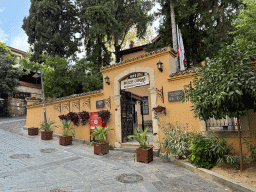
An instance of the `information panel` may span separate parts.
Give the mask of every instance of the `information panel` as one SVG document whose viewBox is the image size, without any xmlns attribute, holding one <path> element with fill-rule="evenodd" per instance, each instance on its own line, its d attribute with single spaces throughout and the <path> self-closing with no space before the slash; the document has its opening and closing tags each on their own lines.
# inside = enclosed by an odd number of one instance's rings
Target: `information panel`
<svg viewBox="0 0 256 192">
<path fill-rule="evenodd" d="M 104 108 L 105 106 L 105 101 L 103 100 L 100 100 L 96 101 L 96 109 L 100 108 Z"/>
<path fill-rule="evenodd" d="M 174 91 L 168 92 L 168 100 L 169 102 L 180 101 L 181 100 L 178 95 L 180 94 L 182 90 L 176 90 L 178 91 Z"/>
</svg>

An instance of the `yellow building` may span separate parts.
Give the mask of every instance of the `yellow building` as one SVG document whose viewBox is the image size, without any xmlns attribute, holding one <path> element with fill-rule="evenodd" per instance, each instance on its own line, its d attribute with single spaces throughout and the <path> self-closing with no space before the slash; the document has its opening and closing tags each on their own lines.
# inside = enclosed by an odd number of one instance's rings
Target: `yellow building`
<svg viewBox="0 0 256 192">
<path fill-rule="evenodd" d="M 90 112 L 94 112 L 102 110 L 109 110 L 111 114 L 110 120 L 106 125 L 114 130 L 108 133 L 107 138 L 109 142 L 117 147 L 131 147 L 135 144 L 126 139 L 128 135 L 133 134 L 133 130 L 138 126 L 147 125 L 151 128 L 149 134 L 158 133 L 153 138 L 152 144 L 155 149 L 160 149 L 159 142 L 163 136 L 162 132 L 155 117 L 156 113 L 153 109 L 159 105 L 166 109 L 161 113 L 157 113 L 157 116 L 162 123 L 179 123 L 182 125 L 188 124 L 189 130 L 198 131 L 206 131 L 206 128 L 215 130 L 218 135 L 224 135 L 227 139 L 228 143 L 232 143 L 236 151 L 238 151 L 237 127 L 225 124 L 226 122 L 235 122 L 237 120 L 228 118 L 216 126 L 212 125 L 217 122 L 210 120 L 205 122 L 195 118 L 191 110 L 191 102 L 182 103 L 177 96 L 181 90 L 193 80 L 193 72 L 195 68 L 189 70 L 178 72 L 175 71 L 175 61 L 176 53 L 172 48 L 168 47 L 162 48 L 152 52 L 147 53 L 143 51 L 143 46 L 140 46 L 121 51 L 122 62 L 105 67 L 100 71 L 103 73 L 104 83 L 103 90 L 89 92 L 56 99 L 46 102 L 46 108 L 47 118 L 56 122 L 56 125 L 62 125 L 58 116 L 70 112 L 78 112 L 84 110 Z M 27 107 L 27 127 L 39 126 L 43 119 L 43 107 L 42 103 L 33 103 Z M 241 118 L 241 125 L 243 130 L 242 135 L 252 141 L 256 142 L 252 136 L 252 132 L 256 127 L 256 117 L 254 111 L 249 111 L 248 116 Z M 90 140 L 90 124 L 84 126 L 80 125 L 76 128 L 76 137 L 88 141 Z M 54 132 L 58 134 L 62 133 L 61 128 L 54 128 Z M 159 63 L 162 63 L 162 69 L 157 68 Z M 142 117 L 141 108 L 144 112 Z"/>
</svg>

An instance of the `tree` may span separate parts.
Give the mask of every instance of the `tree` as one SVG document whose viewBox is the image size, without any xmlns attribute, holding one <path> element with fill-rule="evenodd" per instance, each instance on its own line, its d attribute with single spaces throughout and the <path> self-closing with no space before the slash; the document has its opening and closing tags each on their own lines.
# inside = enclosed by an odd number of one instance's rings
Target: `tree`
<svg viewBox="0 0 256 192">
<path fill-rule="evenodd" d="M 181 1 L 171 0 L 156 0 L 161 4 L 161 9 L 157 16 L 163 17 L 163 21 L 159 29 L 159 33 L 162 39 L 158 42 L 150 46 L 148 50 L 156 49 L 163 46 L 172 45 L 172 39 L 171 30 L 172 32 L 170 13 L 170 4 L 171 2 L 175 10 L 175 15 L 176 21 L 181 31 L 184 41 L 185 55 L 187 66 L 189 69 L 191 64 L 195 65 L 203 61 L 207 57 L 212 57 L 217 54 L 221 43 L 228 41 L 232 42 L 232 36 L 227 33 L 232 30 L 231 20 L 236 13 L 236 8 L 241 4 L 240 0 L 206 0 L 202 1 L 186 0 Z"/>
<path fill-rule="evenodd" d="M 12 94 L 16 91 L 15 88 L 17 87 L 18 83 L 18 77 L 22 74 L 22 70 L 14 66 L 17 64 L 17 57 L 16 57 L 12 54 L 10 49 L 3 43 L 0 42 L 0 88 L 1 92 L 0 93 L 0 97 L 5 95 L 12 96 Z"/>
<path fill-rule="evenodd" d="M 221 119 L 227 116 L 232 117 L 236 117 L 238 120 L 238 130 L 240 154 L 240 170 L 243 170 L 243 160 L 241 139 L 240 126 L 240 117 L 245 116 L 249 109 L 254 109 L 254 113 L 256 110 L 255 100 L 256 90 L 256 70 L 253 68 L 249 68 L 251 61 L 255 60 L 254 54 L 256 53 L 256 38 L 248 39 L 248 36 L 238 35 L 231 45 L 226 44 L 215 58 L 208 60 L 207 64 L 198 71 L 195 78 L 192 83 L 194 86 L 184 91 L 181 96 L 183 102 L 190 100 L 192 103 L 192 110 L 194 111 L 195 117 L 198 117 L 203 120 L 207 120 L 210 118 Z M 243 22 L 249 20 L 256 22 L 256 18 L 252 16 L 255 11 L 256 6 L 254 1 L 246 0 L 248 9 L 242 9 L 238 16 L 239 20 L 237 20 L 233 23 L 236 28 L 235 32 L 242 31 L 246 34 L 254 36 L 255 31 L 246 31 L 252 23 Z M 244 42 L 246 42 L 247 48 L 244 47 Z"/>
<path fill-rule="evenodd" d="M 31 6 L 29 12 L 29 16 L 24 18 L 22 27 L 28 36 L 28 43 L 34 48 L 32 49 L 33 53 L 31 59 L 32 60 L 40 62 L 40 54 L 47 54 L 53 56 L 58 55 L 67 58 L 73 55 L 78 49 L 78 45 L 79 39 L 75 38 L 75 33 L 78 32 L 78 26 L 77 10 L 75 6 L 71 0 L 56 0 L 52 1 L 44 0 L 31 0 Z"/>
<path fill-rule="evenodd" d="M 105 0 L 101 1 L 89 0 L 77 0 L 77 4 L 80 8 L 80 16 L 83 33 L 83 36 L 85 39 L 87 50 L 89 50 L 92 48 L 97 49 L 94 47 L 101 47 L 100 52 L 107 54 L 107 50 L 105 48 L 105 37 L 107 37 L 107 42 L 111 42 L 113 40 L 115 49 L 116 61 L 117 63 L 120 62 L 120 56 L 119 52 L 124 40 L 126 35 L 133 25 L 136 25 L 137 33 L 137 37 L 141 38 L 144 36 L 148 22 L 152 21 L 152 17 L 147 14 L 150 9 L 151 11 L 152 5 L 151 0 L 141 1 L 143 0 Z M 107 64 L 107 60 L 105 59 L 105 60 Z"/>
<path fill-rule="evenodd" d="M 22 73 L 22 69 L 14 66 L 17 64 L 17 57 L 14 56 L 11 51 L 5 44 L 0 42 L 0 98 L 4 98 L 5 100 L 4 101 L 0 101 L 0 115 L 3 116 L 8 116 L 8 109 L 7 111 L 8 99 L 7 101 L 8 96 L 12 96 L 16 91 L 16 87 L 18 86 L 18 78 Z"/>
</svg>

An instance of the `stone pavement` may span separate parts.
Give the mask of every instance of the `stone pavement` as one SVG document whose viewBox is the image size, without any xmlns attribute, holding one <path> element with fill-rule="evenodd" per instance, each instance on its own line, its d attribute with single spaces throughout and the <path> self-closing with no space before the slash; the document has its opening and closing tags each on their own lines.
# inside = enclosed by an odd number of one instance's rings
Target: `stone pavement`
<svg viewBox="0 0 256 192">
<path fill-rule="evenodd" d="M 100 191 L 108 191 L 112 192 L 117 191 L 176 191 L 231 191 L 216 183 L 207 180 L 185 169 L 154 156 L 154 161 L 148 164 L 134 162 L 135 154 L 112 150 L 108 155 L 101 156 L 93 155 L 93 147 L 88 147 L 88 145 L 73 141 L 73 145 L 64 147 L 58 144 L 58 138 L 54 137 L 53 140 L 46 141 L 42 141 L 39 136 L 28 136 L 27 131 L 22 129 L 26 122 L 21 118 L 12 118 L 8 119 L 0 119 L 0 191 L 31 191 L 35 192 L 40 191 L 89 191 L 93 192 Z M 130 177 L 125 175 L 126 183 L 119 182 L 116 178 L 122 174 L 133 174 Z M 135 178 L 143 179 L 143 181 L 128 183 L 130 181 L 134 181 Z"/>
</svg>

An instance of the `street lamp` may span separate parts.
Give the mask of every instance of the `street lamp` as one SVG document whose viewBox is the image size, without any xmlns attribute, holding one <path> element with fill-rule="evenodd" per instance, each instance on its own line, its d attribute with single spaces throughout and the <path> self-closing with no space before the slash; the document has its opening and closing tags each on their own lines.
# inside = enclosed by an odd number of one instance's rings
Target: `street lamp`
<svg viewBox="0 0 256 192">
<path fill-rule="evenodd" d="M 41 77 L 41 83 L 42 93 L 43 103 L 44 115 L 44 120 L 46 125 L 47 123 L 46 113 L 45 102 L 44 92 L 43 81 L 43 73 L 41 69 L 40 70 L 40 75 L 37 73 L 35 73 L 32 77 L 36 78 L 36 79 L 40 77 Z"/>
</svg>

